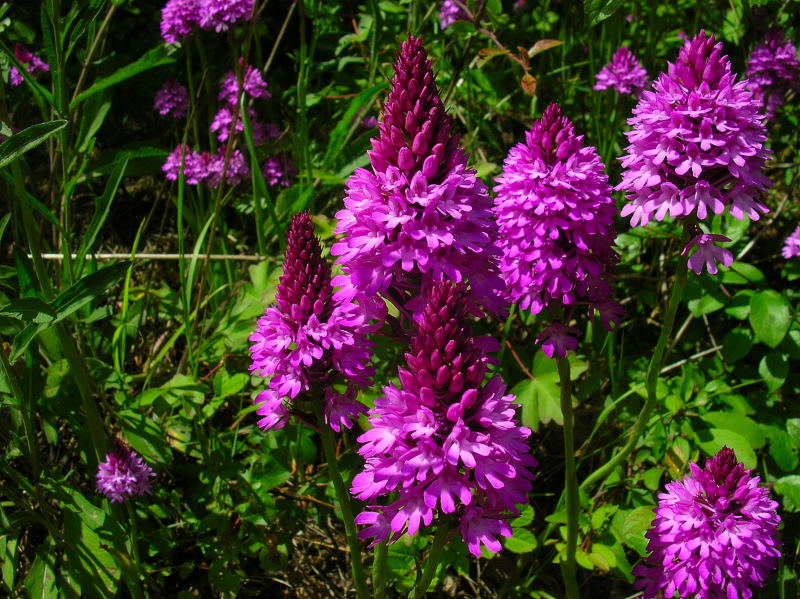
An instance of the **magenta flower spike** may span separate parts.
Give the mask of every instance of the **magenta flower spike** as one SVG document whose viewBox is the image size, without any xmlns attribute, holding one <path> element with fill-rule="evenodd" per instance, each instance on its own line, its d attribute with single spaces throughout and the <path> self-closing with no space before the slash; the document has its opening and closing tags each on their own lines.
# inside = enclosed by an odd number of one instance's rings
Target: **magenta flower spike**
<svg viewBox="0 0 800 599">
<path fill-rule="evenodd" d="M 626 191 L 628 202 L 621 211 L 621 216 L 631 216 L 631 226 L 644 226 L 652 220 L 661 221 L 668 216 L 702 221 L 727 210 L 735 218 L 757 220 L 769 209 L 758 199 L 771 182 L 761 173 L 769 152 L 765 147 L 766 131 L 758 100 L 753 98 L 747 80 L 736 82 L 728 57 L 723 54 L 722 44 L 701 32 L 683 46 L 675 63 L 653 83 L 652 89 L 643 92 L 629 122 L 627 155 L 622 157 L 623 177 L 617 189 Z M 708 247 L 693 239 L 685 248 L 685 252 L 695 246 L 708 252 Z M 699 275 L 705 260 L 694 260 L 691 268 Z"/>
<path fill-rule="evenodd" d="M 156 475 L 136 452 L 121 445 L 117 445 L 98 466 L 96 477 L 96 486 L 98 491 L 113 502 L 122 502 L 133 496 L 140 496 L 151 492 L 152 483 L 150 479 Z"/>
<path fill-rule="evenodd" d="M 484 383 L 490 361 L 487 352 L 500 349 L 496 339 L 473 336 L 467 324 L 468 311 L 464 286 L 442 281 L 432 286 L 406 353 L 407 367 L 398 369 L 399 385 L 390 384 L 369 412 L 371 428 L 359 437 L 359 453 L 366 459 L 365 469 L 354 477 L 350 493 L 370 505 L 354 521 L 367 526 L 359 534 L 376 542 L 394 541 L 404 533 L 412 535 L 445 514 L 457 523 L 462 537 L 473 554 L 479 557 L 482 545 L 495 553 L 502 548 L 498 538 L 512 536 L 508 518 L 517 512 L 516 504 L 526 503 L 536 461 L 529 455 L 527 441 L 531 430 L 519 426 L 513 396 L 505 394 L 506 386 L 497 374 Z M 377 498 L 392 494 L 395 498 L 390 505 L 375 505 Z"/>
<path fill-rule="evenodd" d="M 189 106 L 188 91 L 186 87 L 174 80 L 166 80 L 154 97 L 154 108 L 161 116 L 170 116 L 177 119 L 183 118 L 186 114 Z"/>
<path fill-rule="evenodd" d="M 445 29 L 457 20 L 471 21 L 472 17 L 465 5 L 466 0 L 441 0 L 439 15 L 441 28 Z"/>
<path fill-rule="evenodd" d="M 313 224 L 308 213 L 294 215 L 287 234 L 287 246 L 282 274 L 275 296 L 275 302 L 259 320 L 256 331 L 250 336 L 251 373 L 269 378 L 269 388 L 257 396 L 259 424 L 264 429 L 281 428 L 285 425 L 291 403 L 300 394 L 316 389 L 324 398 L 325 420 L 338 433 L 342 425 L 350 429 L 353 420 L 367 409 L 355 399 L 357 387 L 369 386 L 373 370 L 369 365 L 373 344 L 366 336 L 378 327 L 369 321 L 382 316 L 378 310 L 384 306 L 358 296 L 359 302 L 338 300 L 333 295 L 330 266 L 322 257 L 322 249 L 314 234 Z M 340 393 L 332 386 L 342 379 L 347 382 L 345 393 Z"/>
<path fill-rule="evenodd" d="M 613 55 L 611 61 L 604 66 L 596 75 L 596 83 L 592 89 L 601 90 L 612 88 L 621 95 L 638 95 L 647 84 L 648 80 L 647 71 L 643 68 L 634 54 L 626 47 L 622 46 Z"/>
<path fill-rule="evenodd" d="M 16 44 L 14 50 L 15 58 L 26 67 L 29 74 L 33 76 L 38 72 L 49 72 L 49 65 L 26 49 L 20 44 Z M 23 76 L 19 71 L 16 66 L 12 65 L 9 70 L 9 83 L 13 86 L 18 86 L 22 84 L 24 80 Z"/>
<path fill-rule="evenodd" d="M 584 305 L 590 312 L 599 311 L 602 324 L 608 328 L 621 321 L 621 308 L 611 297 L 611 270 L 619 259 L 613 248 L 615 234 L 612 223 L 617 213 L 603 165 L 594 147 L 583 145 L 583 136 L 575 133 L 574 126 L 556 104 L 550 104 L 522 141 L 511 149 L 495 188 L 494 211 L 499 229 L 497 245 L 501 252 L 500 266 L 508 298 L 522 309 L 537 314 L 546 308 L 576 308 Z M 565 357 L 568 351 L 576 348 L 575 330 L 560 324 L 548 327 L 538 340 L 547 356 Z"/>
<path fill-rule="evenodd" d="M 190 34 L 195 27 L 218 32 L 227 30 L 231 26 L 243 20 L 249 20 L 253 12 L 254 0 L 168 0 L 162 10 L 162 15 L 160 27 L 162 38 L 169 43 L 177 43 Z"/>
<path fill-rule="evenodd" d="M 469 281 L 470 297 L 491 311 L 500 312 L 504 306 L 499 294 L 503 284 L 498 275 L 494 242 L 497 232 L 491 217 L 491 203 L 485 186 L 472 169 L 467 168 L 467 155 L 460 148 L 436 86 L 431 65 L 421 40 L 411 37 L 402 44 L 395 63 L 395 74 L 379 128 L 379 136 L 371 140 L 370 169 L 358 168 L 348 181 L 344 208 L 338 212 L 336 230 L 343 238 L 330 249 L 346 274 L 334 282 L 343 287 L 342 293 L 363 292 L 370 296 L 381 294 L 400 306 L 419 312 L 420 304 L 408 305 L 409 299 L 421 296 L 436 281 Z"/>
<path fill-rule="evenodd" d="M 707 459 L 703 470 L 695 463 L 690 463 L 690 473 L 683 479 L 666 484 L 666 492 L 660 494 L 652 528 L 645 534 L 649 540 L 647 564 L 635 566 L 634 575 L 641 577 L 635 587 L 643 591 L 643 599 L 669 598 L 694 599 L 751 599 L 754 590 L 763 586 L 780 556 L 777 527 L 781 521 L 777 513 L 778 503 L 770 499 L 768 490 L 758 485 L 760 479 L 740 463 L 731 449 L 724 447 L 714 457 Z"/>
<path fill-rule="evenodd" d="M 793 233 L 786 238 L 782 250 L 782 254 L 785 259 L 789 259 L 800 256 L 800 225 L 793 232 Z"/>
<path fill-rule="evenodd" d="M 787 91 L 796 90 L 800 85 L 800 62 L 797 55 L 797 49 L 791 40 L 787 40 L 783 31 L 776 29 L 771 29 L 767 34 L 762 42 L 754 48 L 747 61 L 746 73 L 755 97 L 764 109 L 767 119 L 773 119 L 779 107 L 784 104 L 784 96 Z"/>
</svg>

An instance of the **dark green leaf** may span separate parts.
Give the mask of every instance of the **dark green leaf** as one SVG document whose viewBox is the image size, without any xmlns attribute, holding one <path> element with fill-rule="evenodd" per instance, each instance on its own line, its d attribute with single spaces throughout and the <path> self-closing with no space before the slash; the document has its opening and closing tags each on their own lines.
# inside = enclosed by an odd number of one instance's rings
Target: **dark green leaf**
<svg viewBox="0 0 800 599">
<path fill-rule="evenodd" d="M 175 62 L 175 58 L 171 56 L 167 55 L 166 47 L 160 46 L 149 51 L 136 61 L 126 66 L 119 69 L 111 75 L 100 80 L 74 98 L 70 104 L 70 111 L 83 101 L 102 90 L 115 85 L 121 82 L 150 69 Z"/>
<path fill-rule="evenodd" d="M 783 497 L 782 507 L 787 511 L 794 512 L 800 511 L 800 475 L 791 475 L 780 478 L 776 481 L 774 486 L 774 490 Z"/>
<path fill-rule="evenodd" d="M 26 322 L 30 322 L 38 324 L 42 324 L 50 322 L 55 319 L 56 315 L 54 311 L 44 302 L 35 298 L 23 298 L 12 302 L 0 310 L 0 315 L 9 317 Z"/>
<path fill-rule="evenodd" d="M 58 596 L 58 591 L 56 587 L 55 560 L 56 560 L 55 549 L 51 537 L 48 536 L 42 545 L 39 546 L 36 552 L 36 557 L 25 579 L 24 585 L 25 591 L 25 597 L 28 599 L 46 599 Z"/>
<path fill-rule="evenodd" d="M 786 431 L 778 430 L 771 433 L 769 437 L 769 451 L 770 455 L 781 470 L 785 472 L 795 472 L 800 462 L 797 448 L 793 445 L 791 437 Z"/>
<path fill-rule="evenodd" d="M 4 167 L 15 160 L 23 154 L 46 140 L 68 124 L 66 120 L 55 120 L 31 126 L 15 134 L 0 144 L 0 168 Z"/>
<path fill-rule="evenodd" d="M 758 370 L 759 374 L 764 380 L 770 392 L 777 390 L 782 386 L 788 374 L 788 361 L 785 355 L 777 351 L 770 351 L 760 360 Z"/>
<path fill-rule="evenodd" d="M 746 356 L 749 352 L 753 344 L 752 337 L 752 333 L 749 329 L 739 328 L 732 328 L 725 336 L 722 343 L 723 347 L 722 351 L 725 358 L 726 362 L 731 363 L 735 362 Z"/>
<path fill-rule="evenodd" d="M 752 296 L 750 303 L 750 312 L 749 317 L 750 323 L 759 340 L 774 349 L 782 340 L 788 331 L 791 321 L 791 315 L 786 300 L 777 292 L 771 289 L 759 292 Z"/>
<path fill-rule="evenodd" d="M 591 26 L 595 25 L 609 17 L 618 10 L 623 3 L 623 0 L 584 0 L 584 10 L 586 18 Z"/>
</svg>

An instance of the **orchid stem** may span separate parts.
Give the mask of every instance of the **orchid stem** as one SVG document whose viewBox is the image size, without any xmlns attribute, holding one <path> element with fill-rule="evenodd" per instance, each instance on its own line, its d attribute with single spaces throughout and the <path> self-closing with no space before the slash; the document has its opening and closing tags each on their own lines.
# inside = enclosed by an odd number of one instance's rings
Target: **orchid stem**
<svg viewBox="0 0 800 599">
<path fill-rule="evenodd" d="M 427 591 L 433 579 L 438 567 L 443 549 L 446 543 L 450 530 L 449 522 L 444 521 L 440 521 L 431 546 L 426 559 L 426 563 L 422 575 L 415 586 L 409 594 L 409 599 L 421 599 Z"/>
<path fill-rule="evenodd" d="M 563 416 L 563 430 L 565 461 L 565 488 L 567 519 L 566 557 L 561 563 L 562 576 L 565 584 L 567 599 L 579 599 L 579 591 L 576 576 L 576 558 L 579 510 L 579 496 L 575 460 L 574 437 L 574 420 L 572 403 L 570 363 L 566 357 L 556 358 L 560 384 L 560 397 Z"/>
<path fill-rule="evenodd" d="M 322 407 L 318 401 L 311 401 L 318 424 L 324 452 L 328 466 L 329 476 L 334 486 L 342 516 L 346 536 L 350 552 L 353 581 L 358 599 L 369 599 L 370 595 L 366 583 L 367 578 L 362 562 L 362 557 L 349 494 L 344 484 L 336 457 L 333 433 L 329 425 L 325 423 L 322 412 Z"/>
</svg>

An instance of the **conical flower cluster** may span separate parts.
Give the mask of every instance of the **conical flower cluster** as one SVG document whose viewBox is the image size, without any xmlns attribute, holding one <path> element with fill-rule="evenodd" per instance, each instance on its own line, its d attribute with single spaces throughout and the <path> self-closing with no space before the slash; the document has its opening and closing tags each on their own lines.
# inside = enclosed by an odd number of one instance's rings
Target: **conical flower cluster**
<svg viewBox="0 0 800 599">
<path fill-rule="evenodd" d="M 269 378 L 269 388 L 257 395 L 259 426 L 266 429 L 283 427 L 289 414 L 288 404 L 299 395 L 316 387 L 325 396 L 325 420 L 337 433 L 342 425 L 348 428 L 352 427 L 352 420 L 366 409 L 355 400 L 356 386 L 369 386 L 373 370 L 368 365 L 373 345 L 366 336 L 376 328 L 368 322 L 373 316 L 380 316 L 374 304 L 361 297 L 359 302 L 337 300 L 333 296 L 330 267 L 322 256 L 322 248 L 314 235 L 313 224 L 308 213 L 300 213 L 293 217 L 287 236 L 287 246 L 283 271 L 276 293 L 275 302 L 258 321 L 257 329 L 250 337 L 252 363 L 249 369 L 255 374 Z M 332 386 L 342 378 L 348 382 L 345 394 L 338 393 Z"/>
<path fill-rule="evenodd" d="M 516 504 L 526 503 L 535 460 L 529 455 L 526 440 L 531 430 L 519 426 L 512 395 L 505 395 L 506 386 L 496 374 L 484 383 L 490 361 L 487 352 L 500 349 L 493 338 L 474 336 L 468 328 L 464 286 L 441 281 L 432 287 L 406 354 L 407 366 L 398 369 L 399 385 L 388 385 L 369 413 L 372 428 L 359 437 L 360 453 L 366 459 L 365 469 L 354 478 L 351 493 L 372 505 L 356 517 L 356 523 L 368 526 L 359 534 L 376 542 L 396 539 L 405 532 L 414 536 L 422 525 L 430 525 L 437 515 L 447 515 L 456 520 L 462 537 L 474 555 L 479 556 L 481 544 L 495 552 L 500 550 L 499 536 L 512 536 L 507 517 L 516 512 Z M 386 506 L 372 504 L 377 498 L 392 494 L 395 500 Z"/>
<path fill-rule="evenodd" d="M 635 584 L 643 593 L 643 599 L 680 597 L 684 599 L 748 599 L 753 597 L 753 590 L 764 585 L 769 571 L 773 570 L 780 555 L 777 528 L 781 520 L 777 514 L 778 503 L 770 499 L 767 489 L 758 486 L 759 478 L 739 463 L 732 449 L 724 447 L 719 453 L 707 460 L 703 469 L 694 463 L 690 464 L 690 473 L 682 480 L 670 482 L 660 496 L 652 529 L 646 533 L 650 555 L 647 559 L 648 565 L 638 565 L 633 573 L 643 578 Z"/>
<path fill-rule="evenodd" d="M 628 202 L 621 211 L 622 216 L 631 216 L 631 226 L 645 225 L 652 220 L 660 221 L 668 216 L 702 221 L 727 210 L 734 218 L 758 220 L 768 209 L 758 199 L 770 182 L 761 172 L 769 153 L 765 147 L 766 133 L 758 100 L 753 98 L 747 80 L 736 82 L 728 57 L 723 54 L 722 44 L 701 32 L 682 47 L 674 64 L 654 82 L 652 90 L 644 91 L 629 123 L 627 155 L 622 158 L 623 178 L 617 189 L 626 190 Z M 727 249 L 721 253 L 732 259 Z"/>
<path fill-rule="evenodd" d="M 96 474 L 96 486 L 98 491 L 107 497 L 113 502 L 122 502 L 133 496 L 140 496 L 151 492 L 152 483 L 150 479 L 156 475 L 135 451 L 121 445 L 117 445 L 98 466 L 98 470 Z"/>
<path fill-rule="evenodd" d="M 638 95 L 647 84 L 648 80 L 647 71 L 643 68 L 634 54 L 626 47 L 622 45 L 614 54 L 611 59 L 596 75 L 596 83 L 592 89 L 601 90 L 612 88 L 621 95 Z"/>
<path fill-rule="evenodd" d="M 395 75 L 379 129 L 379 137 L 371 140 L 370 169 L 358 168 L 348 181 L 344 209 L 338 212 L 336 231 L 344 236 L 331 250 L 347 274 L 340 282 L 369 295 L 382 294 L 403 308 L 411 298 L 419 297 L 436 281 L 469 281 L 471 295 L 483 306 L 495 311 L 502 309 L 498 291 L 502 284 L 497 272 L 494 242 L 497 230 L 491 218 L 491 204 L 486 188 L 473 170 L 466 167 L 467 155 L 460 149 L 435 83 L 432 68 L 421 40 L 411 37 L 402 44 L 395 65 Z"/>
<path fill-rule="evenodd" d="M 606 174 L 595 148 L 583 145 L 583 136 L 576 134 L 573 124 L 563 115 L 557 105 L 551 104 L 527 134 L 525 139 L 510 150 L 496 188 L 494 209 L 499 229 L 498 246 L 502 252 L 500 266 L 509 299 L 536 314 L 547 308 L 586 306 L 590 310 L 598 310 L 605 327 L 619 323 L 622 308 L 611 300 L 611 269 L 619 259 L 613 248 L 614 239 L 613 220 L 617 213 Z M 556 322 L 540 338 L 546 355 L 562 357 L 577 345 L 571 330 Z"/>
<path fill-rule="evenodd" d="M 768 119 L 772 119 L 780 106 L 784 103 L 784 96 L 787 91 L 797 89 L 800 84 L 800 62 L 797 55 L 797 49 L 791 40 L 787 40 L 783 31 L 776 29 L 772 29 L 767 34 L 763 42 L 755 47 L 747 61 L 746 73 L 755 97 L 763 108 Z"/>
</svg>

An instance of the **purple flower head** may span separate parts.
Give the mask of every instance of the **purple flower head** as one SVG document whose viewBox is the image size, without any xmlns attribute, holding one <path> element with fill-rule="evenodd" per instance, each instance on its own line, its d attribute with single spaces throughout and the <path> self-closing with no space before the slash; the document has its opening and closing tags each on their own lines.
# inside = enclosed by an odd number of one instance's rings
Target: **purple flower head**
<svg viewBox="0 0 800 599">
<path fill-rule="evenodd" d="M 784 103 L 784 94 L 790 90 L 797 89 L 800 84 L 800 63 L 797 56 L 797 49 L 791 40 L 787 40 L 783 31 L 776 29 L 771 29 L 767 34 L 763 42 L 755 47 L 747 61 L 746 74 L 749 80 L 754 96 L 765 110 L 766 118 L 773 119 L 777 110 Z"/>
<path fill-rule="evenodd" d="M 440 6 L 439 18 L 440 18 L 441 29 L 445 29 L 457 20 L 472 21 L 472 16 L 466 7 L 465 0 L 442 0 Z"/>
<path fill-rule="evenodd" d="M 247 64 L 244 71 L 242 85 L 245 95 L 254 98 L 258 98 L 269 99 L 271 95 L 267 88 L 268 84 L 264 80 L 260 71 Z M 237 77 L 234 71 L 229 71 L 224 78 L 217 98 L 231 106 L 236 105 L 240 93 Z"/>
<path fill-rule="evenodd" d="M 208 185 L 215 188 L 218 187 L 223 178 L 228 185 L 235 185 L 244 181 L 250 173 L 248 164 L 241 151 L 237 149 L 232 150 L 228 159 L 228 165 L 225 164 L 226 147 L 219 147 L 217 154 L 208 158 L 206 176 Z M 207 157 L 209 153 L 204 153 Z"/>
<path fill-rule="evenodd" d="M 227 30 L 229 27 L 239 21 L 245 20 L 249 20 L 252 14 L 254 6 L 254 0 L 200 0 L 200 6 L 198 14 L 198 22 L 201 28 L 208 30 L 214 30 L 218 32 Z"/>
<path fill-rule="evenodd" d="M 714 457 L 707 459 L 703 470 L 695 463 L 690 463 L 690 473 L 683 479 L 667 484 L 665 493 L 660 493 L 652 528 L 645 534 L 649 540 L 647 565 L 638 565 L 634 570 L 635 575 L 642 577 L 636 584 L 636 588 L 643 590 L 643 599 L 678 596 L 682 599 L 751 599 L 754 589 L 762 587 L 780 555 L 777 527 L 780 521 L 777 511 L 778 503 L 770 499 L 768 490 L 758 486 L 760 479 L 740 463 L 731 449 L 724 447 Z"/>
<path fill-rule="evenodd" d="M 189 35 L 196 26 L 207 30 L 224 31 L 237 22 L 250 19 L 253 10 L 254 0 L 168 0 L 162 10 L 162 16 L 160 26 L 162 38 L 167 42 L 174 44 Z"/>
<path fill-rule="evenodd" d="M 267 159 L 262 166 L 262 173 L 268 185 L 273 186 L 290 187 L 297 174 L 297 170 L 290 156 L 285 153 L 281 153 Z"/>
<path fill-rule="evenodd" d="M 154 97 L 154 108 L 162 116 L 170 116 L 179 119 L 185 116 L 189 106 L 188 91 L 186 87 L 174 80 L 166 80 Z"/>
<path fill-rule="evenodd" d="M 648 79 L 647 71 L 642 67 L 636 57 L 628 48 L 623 46 L 614 53 L 610 62 L 605 65 L 596 75 L 596 83 L 593 89 L 597 90 L 614 89 L 620 94 L 630 94 L 637 95 L 647 85 Z"/>
<path fill-rule="evenodd" d="M 421 40 L 411 37 L 402 44 L 395 63 L 395 75 L 379 127 L 379 136 L 371 140 L 372 150 L 368 152 L 372 169 L 357 169 L 348 181 L 344 209 L 337 212 L 336 232 L 344 235 L 330 250 L 348 275 L 351 287 L 342 293 L 364 292 L 370 296 L 382 294 L 402 307 L 412 297 L 423 295 L 434 282 L 444 280 L 460 282 L 468 279 L 473 299 L 492 311 L 500 312 L 503 307 L 499 292 L 503 284 L 497 273 L 495 240 L 496 228 L 491 218 L 491 205 L 486 188 L 474 171 L 466 166 L 467 156 L 459 147 L 436 86 L 431 65 Z"/>
<path fill-rule="evenodd" d="M 168 0 L 162 9 L 160 26 L 161 36 L 168 43 L 175 44 L 190 34 L 199 21 L 201 4 L 199 0 Z"/>
<path fill-rule="evenodd" d="M 210 131 L 216 134 L 218 141 L 223 142 L 227 141 L 231 132 L 231 128 L 234 116 L 235 107 L 225 105 L 215 115 L 210 126 Z M 267 142 L 271 133 L 264 124 L 258 118 L 255 111 L 252 107 L 247 107 L 254 144 L 258 146 L 262 145 Z M 236 122 L 233 128 L 233 133 L 238 134 L 244 131 L 244 123 L 241 117 L 240 111 L 236 111 Z"/>
<path fill-rule="evenodd" d="M 503 173 L 497 180 L 494 210 L 499 229 L 497 245 L 502 253 L 500 266 L 509 299 L 535 314 L 547 307 L 556 308 L 583 305 L 600 312 L 604 325 L 619 324 L 619 306 L 611 300 L 611 270 L 619 259 L 613 248 L 614 239 L 613 220 L 617 213 L 603 165 L 594 147 L 583 145 L 583 136 L 575 133 L 574 125 L 564 116 L 556 104 L 551 104 L 526 135 L 526 139 L 512 148 L 504 163 Z M 570 330 L 560 326 L 540 337 L 546 354 L 562 356 L 578 343 L 563 336 Z"/>
<path fill-rule="evenodd" d="M 355 388 L 369 385 L 373 370 L 368 365 L 373 345 L 366 337 L 378 327 L 369 323 L 384 307 L 359 295 L 358 302 L 337 300 L 333 294 L 330 266 L 322 256 L 322 249 L 314 234 L 313 225 L 309 213 L 301 213 L 294 216 L 288 231 L 285 260 L 274 303 L 259 320 L 256 331 L 250 336 L 251 373 L 270 378 L 269 389 L 261 392 L 256 399 L 259 424 L 263 429 L 280 428 L 287 422 L 289 403 L 300 394 L 315 388 L 324 393 L 326 421 L 337 433 L 342 425 L 349 428 L 353 419 L 367 409 L 355 400 Z M 345 393 L 338 393 L 333 386 L 341 378 L 348 382 Z"/>
<path fill-rule="evenodd" d="M 788 236 L 785 241 L 782 250 L 782 254 L 785 259 L 789 259 L 800 256 L 800 226 L 798 226 L 791 235 Z"/>
<path fill-rule="evenodd" d="M 688 217 L 703 220 L 727 210 L 736 218 L 757 220 L 769 209 L 758 199 L 770 182 L 761 172 L 769 153 L 764 145 L 766 133 L 758 103 L 751 95 L 747 80 L 736 82 L 728 57 L 722 54 L 722 45 L 702 32 L 684 44 L 675 63 L 654 82 L 652 90 L 643 92 L 629 122 L 627 155 L 622 157 L 623 177 L 617 189 L 626 190 L 628 202 L 621 211 L 622 216 L 631 215 L 631 226 L 645 225 L 652 220 L 663 221 L 667 215 L 678 218 Z"/>
<path fill-rule="evenodd" d="M 14 54 L 16 59 L 26 67 L 29 74 L 34 75 L 38 72 L 49 72 L 49 65 L 26 49 L 19 43 L 15 45 Z M 9 70 L 9 83 L 13 86 L 17 86 L 21 85 L 24 79 L 17 67 L 12 65 Z"/>
<path fill-rule="evenodd" d="M 200 154 L 191 150 L 186 146 L 179 144 L 170 154 L 162 167 L 166 177 L 168 180 L 177 181 L 179 177 L 182 160 L 184 164 L 184 175 L 186 184 L 196 185 L 208 176 L 208 167 L 207 160 Z"/>
<path fill-rule="evenodd" d="M 135 451 L 118 444 L 105 458 L 98 466 L 96 477 L 96 486 L 98 491 L 114 502 L 122 502 L 135 495 L 139 496 L 150 493 L 152 484 L 151 478 L 156 475 Z"/>
<path fill-rule="evenodd" d="M 407 365 L 398 369 L 399 385 L 390 384 L 369 412 L 371 428 L 359 437 L 360 453 L 366 460 L 365 469 L 354 477 L 351 490 L 354 496 L 371 504 L 356 519 L 356 523 L 369 525 L 359 533 L 364 538 L 374 538 L 373 543 L 396 539 L 405 532 L 414 536 L 422 524 L 429 526 L 437 514 L 448 514 L 458 521 L 462 537 L 474 555 L 479 556 L 481 544 L 494 551 L 501 549 L 497 536 L 512 536 L 507 518 L 517 512 L 516 504 L 527 503 L 535 460 L 529 455 L 527 441 L 531 430 L 519 426 L 513 396 L 505 394 L 506 386 L 498 375 L 485 382 L 490 362 L 487 352 L 499 350 L 499 344 L 493 338 L 473 336 L 467 325 L 468 309 L 464 286 L 440 281 L 431 288 L 405 356 Z M 395 500 L 389 505 L 372 504 L 378 497 L 394 494 Z"/>
</svg>

